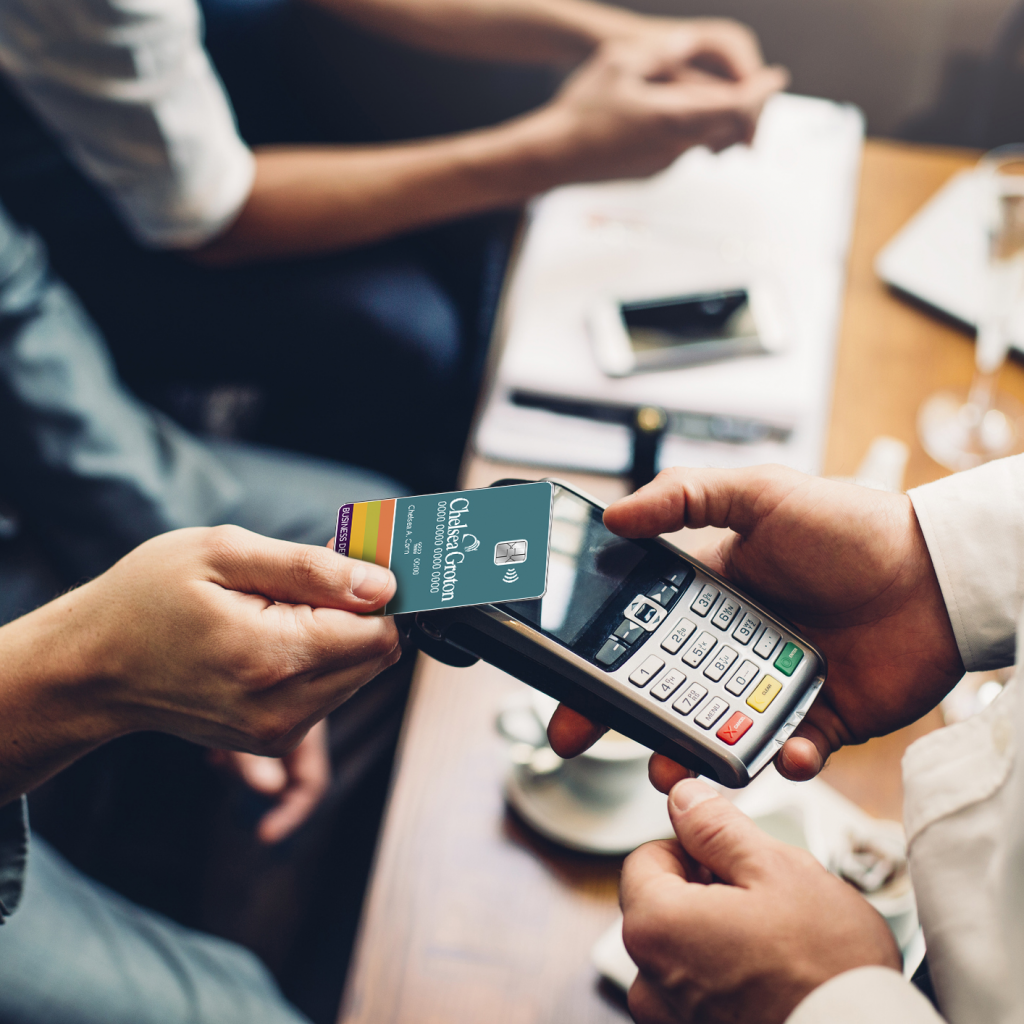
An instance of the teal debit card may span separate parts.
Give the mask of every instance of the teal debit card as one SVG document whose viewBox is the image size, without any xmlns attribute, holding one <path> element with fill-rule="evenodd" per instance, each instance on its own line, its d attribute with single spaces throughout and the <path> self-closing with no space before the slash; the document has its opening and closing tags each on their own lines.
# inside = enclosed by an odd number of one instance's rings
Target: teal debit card
<svg viewBox="0 0 1024 1024">
<path fill-rule="evenodd" d="M 335 549 L 338 553 L 391 568 L 397 578 L 397 592 L 382 612 L 389 615 L 463 606 L 541 598 L 546 592 L 553 485 L 545 481 L 530 483 L 345 504 L 339 510 Z"/>
</svg>

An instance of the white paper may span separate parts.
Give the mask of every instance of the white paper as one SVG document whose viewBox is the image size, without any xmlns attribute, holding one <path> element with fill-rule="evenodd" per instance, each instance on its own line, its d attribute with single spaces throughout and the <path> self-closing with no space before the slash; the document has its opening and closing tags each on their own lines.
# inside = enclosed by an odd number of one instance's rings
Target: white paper
<svg viewBox="0 0 1024 1024">
<path fill-rule="evenodd" d="M 863 133 L 862 117 L 854 107 L 784 94 L 767 104 L 753 147 L 736 147 L 715 156 L 703 148 L 689 152 L 664 172 L 648 180 L 570 186 L 553 191 L 534 202 L 523 248 L 507 295 L 501 333 L 505 341 L 494 386 L 474 438 L 478 452 L 492 458 L 617 473 L 629 466 L 630 438 L 625 427 L 512 406 L 507 397 L 513 388 L 628 405 L 652 403 L 674 410 L 754 417 L 794 429 L 789 442 L 746 445 L 693 441 L 670 435 L 663 444 L 661 464 L 744 465 L 776 460 L 810 472 L 820 471 L 830 404 L 833 368 Z M 585 325 L 587 308 L 603 293 L 623 300 L 685 293 L 764 280 L 781 297 L 790 345 L 782 354 L 754 356 L 703 366 L 613 379 L 604 375 L 595 363 Z"/>
</svg>

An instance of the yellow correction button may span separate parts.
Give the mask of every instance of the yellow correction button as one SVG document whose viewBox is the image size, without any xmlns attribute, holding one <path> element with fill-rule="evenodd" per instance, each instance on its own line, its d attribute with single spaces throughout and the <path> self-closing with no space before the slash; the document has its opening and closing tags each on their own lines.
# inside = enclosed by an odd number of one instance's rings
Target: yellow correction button
<svg viewBox="0 0 1024 1024">
<path fill-rule="evenodd" d="M 782 684 L 772 676 L 766 674 L 751 694 L 746 703 L 757 712 L 764 712 L 782 689 Z"/>
</svg>

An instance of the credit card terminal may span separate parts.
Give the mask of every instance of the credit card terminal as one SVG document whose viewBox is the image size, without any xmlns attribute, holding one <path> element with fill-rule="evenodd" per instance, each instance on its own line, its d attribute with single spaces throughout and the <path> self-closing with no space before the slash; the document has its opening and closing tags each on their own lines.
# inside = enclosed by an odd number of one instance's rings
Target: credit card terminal
<svg viewBox="0 0 1024 1024">
<path fill-rule="evenodd" d="M 662 539 L 630 540 L 613 535 L 602 523 L 603 504 L 564 482 L 554 480 L 547 591 L 542 599 L 421 612 L 399 623 L 416 646 L 442 662 L 466 667 L 481 658 L 595 720 L 733 789 L 745 785 L 770 762 L 805 714 L 825 680 L 827 669 L 823 655 L 794 629 L 722 577 Z"/>
</svg>

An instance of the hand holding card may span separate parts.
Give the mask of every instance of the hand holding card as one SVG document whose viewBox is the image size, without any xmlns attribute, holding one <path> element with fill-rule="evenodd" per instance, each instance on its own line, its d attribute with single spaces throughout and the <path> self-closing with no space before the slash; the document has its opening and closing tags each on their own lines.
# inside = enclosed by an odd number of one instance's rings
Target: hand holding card
<svg viewBox="0 0 1024 1024">
<path fill-rule="evenodd" d="M 390 568 L 399 583 L 394 597 L 380 613 L 388 615 L 539 598 L 546 592 L 553 487 L 548 481 L 347 504 L 340 507 L 334 548 L 338 553 Z"/>
</svg>

